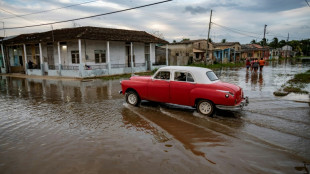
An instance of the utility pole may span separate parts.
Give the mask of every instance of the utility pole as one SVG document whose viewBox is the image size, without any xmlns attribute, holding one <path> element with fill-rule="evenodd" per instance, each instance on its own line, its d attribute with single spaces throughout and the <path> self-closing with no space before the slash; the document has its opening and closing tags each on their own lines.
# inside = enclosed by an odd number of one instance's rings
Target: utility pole
<svg viewBox="0 0 310 174">
<path fill-rule="evenodd" d="M 211 23 L 212 15 L 212 10 L 211 8 L 210 18 L 209 25 L 208 34 L 207 43 L 206 50 L 205 65 L 207 65 L 207 60 L 209 45 L 209 38 L 210 40 L 209 36 L 210 36 L 211 25 L 212 21 Z"/>
<path fill-rule="evenodd" d="M 266 41 L 265 35 L 266 33 L 266 29 L 267 25 L 265 23 L 264 28 L 264 32 L 263 43 L 262 44 L 264 50 L 264 46 Z M 265 51 L 263 51 L 263 58 L 265 55 Z"/>
<path fill-rule="evenodd" d="M 288 34 L 286 48 L 286 59 L 288 56 L 287 57 L 288 52 L 288 46 L 289 36 L 289 32 Z"/>
</svg>

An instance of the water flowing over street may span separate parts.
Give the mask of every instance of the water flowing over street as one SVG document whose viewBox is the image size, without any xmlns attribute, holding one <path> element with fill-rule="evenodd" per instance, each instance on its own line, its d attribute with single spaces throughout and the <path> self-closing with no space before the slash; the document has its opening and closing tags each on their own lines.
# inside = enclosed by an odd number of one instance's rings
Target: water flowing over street
<svg viewBox="0 0 310 174">
<path fill-rule="evenodd" d="M 282 62 L 268 62 L 263 71 L 255 73 L 242 68 L 214 70 L 221 80 L 238 85 L 243 88 L 245 95 L 249 97 L 250 104 L 241 111 L 232 112 L 228 111 L 217 111 L 214 117 L 206 117 L 196 112 L 194 108 L 169 104 L 165 104 L 143 101 L 140 107 L 134 107 L 125 103 L 124 96 L 117 93 L 121 89 L 120 80 L 107 80 L 95 79 L 91 80 L 47 79 L 16 78 L 7 76 L 0 76 L 0 174 L 29 173 L 175 173 L 179 174 L 186 173 L 303 173 L 310 169 L 310 107 L 308 95 L 291 95 L 284 97 L 277 97 L 272 94 L 296 74 L 304 72 L 309 69 L 309 64 Z M 310 91 L 307 85 L 306 90 Z"/>
</svg>

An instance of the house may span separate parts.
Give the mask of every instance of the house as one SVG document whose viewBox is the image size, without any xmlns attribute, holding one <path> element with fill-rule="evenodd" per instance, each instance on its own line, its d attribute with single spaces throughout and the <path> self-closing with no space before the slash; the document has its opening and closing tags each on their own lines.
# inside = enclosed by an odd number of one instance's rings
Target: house
<svg viewBox="0 0 310 174">
<path fill-rule="evenodd" d="M 279 59 L 281 55 L 282 49 L 280 48 L 276 48 L 274 49 L 270 49 L 270 59 Z"/>
<path fill-rule="evenodd" d="M 295 57 L 296 53 L 295 50 L 294 52 L 292 46 L 288 45 L 286 45 L 281 48 L 282 49 L 281 54 L 282 57 Z"/>
<path fill-rule="evenodd" d="M 258 44 L 244 44 L 246 45 L 241 45 L 241 58 L 245 59 L 246 58 L 255 58 L 259 59 L 261 58 L 268 59 L 269 57 L 269 47 L 267 46 L 262 46 Z"/>
<path fill-rule="evenodd" d="M 239 42 L 227 42 L 223 43 L 213 43 L 213 54 L 216 62 L 221 63 L 233 62 L 240 61 L 241 55 L 241 46 Z"/>
<path fill-rule="evenodd" d="M 141 72 L 154 69 L 154 68 L 164 66 L 155 61 L 155 44 L 169 44 L 164 40 L 142 31 L 92 27 L 79 27 L 77 28 L 66 28 L 39 33 L 23 34 L 10 38 L 6 38 L 1 41 L 1 52 L 6 65 L 6 72 L 13 73 L 18 72 L 33 75 L 61 76 L 83 78 L 126 73 Z"/>
<path fill-rule="evenodd" d="M 170 65 L 187 65 L 193 62 L 204 62 L 205 60 L 206 54 L 207 40 L 203 39 L 199 39 L 201 40 L 184 40 L 180 42 L 171 43 L 168 45 L 170 53 L 169 55 L 169 59 Z M 212 52 L 213 46 L 211 42 L 207 45 L 209 45 L 209 50 L 207 58 L 208 60 L 212 60 Z"/>
</svg>

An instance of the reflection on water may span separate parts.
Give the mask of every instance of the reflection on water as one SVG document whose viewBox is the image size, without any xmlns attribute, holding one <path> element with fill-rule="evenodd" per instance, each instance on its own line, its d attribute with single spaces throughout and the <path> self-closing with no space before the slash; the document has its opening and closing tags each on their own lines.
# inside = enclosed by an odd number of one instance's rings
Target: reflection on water
<svg viewBox="0 0 310 174">
<path fill-rule="evenodd" d="M 245 95 L 250 96 L 250 104 L 242 112 L 222 111 L 218 110 L 213 118 L 205 117 L 196 112 L 194 108 L 170 104 L 165 104 L 143 101 L 140 107 L 133 107 L 126 104 L 123 95 L 118 94 L 120 87 L 119 80 L 103 81 L 98 79 L 89 81 L 71 80 L 52 80 L 12 78 L 0 75 L 0 173 L 174 173 L 204 173 L 208 171 L 212 173 L 288 173 L 305 172 L 304 162 L 310 161 L 310 130 L 309 105 L 305 103 L 298 103 L 273 96 L 272 92 L 284 83 L 295 74 L 307 70 L 308 66 L 296 62 L 292 65 L 287 62 L 278 61 L 265 66 L 262 72 L 254 72 L 248 71 L 244 68 L 221 69 L 215 71 L 221 80 L 239 85 L 243 88 Z"/>
</svg>

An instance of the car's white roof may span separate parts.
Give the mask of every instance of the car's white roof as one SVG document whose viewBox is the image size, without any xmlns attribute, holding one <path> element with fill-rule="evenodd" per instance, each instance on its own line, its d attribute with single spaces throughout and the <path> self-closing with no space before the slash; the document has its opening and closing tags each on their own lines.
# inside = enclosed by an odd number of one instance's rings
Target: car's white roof
<svg viewBox="0 0 310 174">
<path fill-rule="evenodd" d="M 191 72 L 191 73 L 195 80 L 195 82 L 205 84 L 209 84 L 217 81 L 219 80 L 214 81 L 210 81 L 205 72 L 212 71 L 211 69 L 199 67 L 183 66 L 166 66 L 159 69 L 160 70 L 167 70 L 172 71 L 182 71 Z"/>
</svg>

